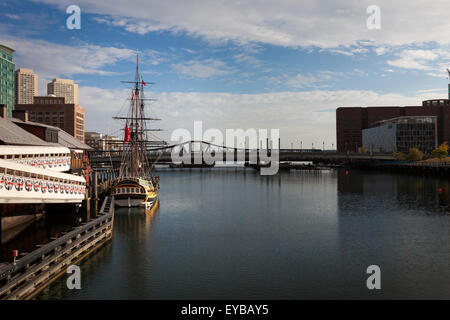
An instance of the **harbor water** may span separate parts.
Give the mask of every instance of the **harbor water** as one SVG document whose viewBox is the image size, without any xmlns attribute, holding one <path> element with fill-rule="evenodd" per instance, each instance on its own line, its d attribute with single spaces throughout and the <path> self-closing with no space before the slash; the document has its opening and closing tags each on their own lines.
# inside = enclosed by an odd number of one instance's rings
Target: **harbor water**
<svg viewBox="0 0 450 320">
<path fill-rule="evenodd" d="M 450 251 L 449 230 L 450 214 L 448 180 L 440 178 L 353 170 L 296 171 L 282 172 L 274 176 L 261 176 L 252 169 L 217 168 L 213 169 L 184 169 L 160 170 L 161 183 L 159 208 L 151 217 L 139 209 L 117 209 L 115 215 L 114 236 L 111 242 L 81 263 L 81 290 L 69 290 L 66 285 L 66 276 L 51 284 L 37 299 L 304 299 L 317 298 L 336 299 L 427 298 L 450 299 Z M 380 266 L 381 273 L 381 290 L 367 290 L 367 268 L 372 265 Z"/>
</svg>

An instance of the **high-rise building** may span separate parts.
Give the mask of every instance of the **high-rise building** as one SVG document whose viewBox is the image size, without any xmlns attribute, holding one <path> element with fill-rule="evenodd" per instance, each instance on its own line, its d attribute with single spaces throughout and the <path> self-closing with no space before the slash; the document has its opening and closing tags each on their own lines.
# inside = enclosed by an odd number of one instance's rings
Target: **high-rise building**
<svg viewBox="0 0 450 320">
<path fill-rule="evenodd" d="M 84 143 L 85 139 L 85 121 L 84 108 L 76 104 L 70 103 L 66 103 L 64 97 L 57 97 L 53 96 L 34 96 L 34 104 L 18 104 L 15 106 L 15 110 L 28 110 L 29 121 L 41 123 L 61 128 L 65 131 Z"/>
<path fill-rule="evenodd" d="M 14 108 L 14 73 L 15 65 L 13 62 L 13 56 L 14 50 L 6 46 L 0 44 L 0 104 L 6 105 L 7 109 L 7 115 L 10 116 L 12 115 L 12 111 Z"/>
<path fill-rule="evenodd" d="M 33 97 L 38 95 L 38 78 L 37 74 L 33 73 L 33 70 L 21 68 L 15 71 L 15 104 L 33 104 Z"/>
<path fill-rule="evenodd" d="M 73 80 L 65 79 L 54 79 L 49 83 L 47 85 L 47 95 L 54 95 L 57 97 L 65 97 L 65 103 L 72 104 L 78 104 L 78 84 L 75 84 Z"/>
</svg>

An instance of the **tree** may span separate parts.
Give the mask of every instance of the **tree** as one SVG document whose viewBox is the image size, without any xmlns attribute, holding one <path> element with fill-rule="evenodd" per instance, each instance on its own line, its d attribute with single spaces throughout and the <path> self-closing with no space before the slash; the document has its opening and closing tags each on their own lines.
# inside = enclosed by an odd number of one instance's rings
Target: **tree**
<svg viewBox="0 0 450 320">
<path fill-rule="evenodd" d="M 446 141 L 445 141 L 436 149 L 431 152 L 431 155 L 435 158 L 440 158 L 438 159 L 446 158 L 448 155 L 448 149 L 449 147 Z"/>
<path fill-rule="evenodd" d="M 368 150 L 367 149 L 363 147 L 359 147 L 358 150 L 359 153 L 364 153 Z"/>
<path fill-rule="evenodd" d="M 400 152 L 394 152 L 393 155 L 393 157 L 397 160 L 401 161 L 406 160 L 406 155 L 404 153 Z"/>
<path fill-rule="evenodd" d="M 413 161 L 418 161 L 422 160 L 423 156 L 423 154 L 419 149 L 415 148 L 410 148 L 409 151 L 407 158 L 408 160 Z"/>
</svg>

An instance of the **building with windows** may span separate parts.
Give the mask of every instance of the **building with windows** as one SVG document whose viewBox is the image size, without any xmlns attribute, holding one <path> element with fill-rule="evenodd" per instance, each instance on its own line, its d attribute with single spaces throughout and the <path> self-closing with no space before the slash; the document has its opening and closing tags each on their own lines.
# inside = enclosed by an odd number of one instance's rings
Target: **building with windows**
<svg viewBox="0 0 450 320">
<path fill-rule="evenodd" d="M 7 106 L 7 115 L 10 116 L 12 115 L 12 111 L 14 108 L 14 97 L 15 93 L 14 86 L 14 75 L 15 65 L 13 61 L 13 56 L 14 50 L 4 45 L 0 45 L 0 104 Z"/>
<path fill-rule="evenodd" d="M 91 147 L 95 150 L 104 151 L 105 149 L 105 142 L 101 133 L 93 132 L 85 132 L 85 143 Z"/>
<path fill-rule="evenodd" d="M 28 115 L 27 116 L 30 121 L 41 123 L 61 128 L 62 129 L 82 142 L 84 142 L 85 128 L 85 121 L 84 108 L 76 104 L 70 103 L 66 103 L 64 97 L 46 96 L 34 96 L 34 104 L 18 104 L 14 107 L 16 111 L 27 111 Z"/>
<path fill-rule="evenodd" d="M 34 96 L 38 96 L 38 75 L 34 73 L 31 69 L 21 68 L 15 71 L 15 104 L 32 104 Z"/>
<path fill-rule="evenodd" d="M 47 85 L 47 95 L 54 95 L 57 97 L 64 97 L 67 104 L 78 104 L 78 84 L 75 84 L 73 80 L 67 79 L 54 79 L 49 83 Z"/>
<path fill-rule="evenodd" d="M 120 138 L 116 136 L 108 135 L 104 135 L 103 139 L 105 143 L 105 151 L 117 151 L 122 150 L 123 146 L 123 139 Z"/>
<path fill-rule="evenodd" d="M 363 147 L 363 130 L 377 126 L 380 121 L 403 117 L 435 117 L 436 121 L 436 125 L 437 143 L 440 144 L 445 141 L 450 142 L 450 99 L 436 99 L 434 100 L 427 100 L 422 102 L 422 106 L 402 106 L 356 107 L 341 107 L 336 109 L 336 127 L 337 151 L 357 151 L 359 147 Z"/>
<path fill-rule="evenodd" d="M 433 116 L 424 117 L 420 116 L 411 116 L 409 117 L 399 117 L 377 122 L 374 127 L 362 130 L 362 137 L 363 147 L 370 152 L 382 152 L 386 153 L 399 152 L 408 153 L 410 148 L 416 148 L 425 153 L 429 153 L 437 147 L 437 117 Z"/>
</svg>

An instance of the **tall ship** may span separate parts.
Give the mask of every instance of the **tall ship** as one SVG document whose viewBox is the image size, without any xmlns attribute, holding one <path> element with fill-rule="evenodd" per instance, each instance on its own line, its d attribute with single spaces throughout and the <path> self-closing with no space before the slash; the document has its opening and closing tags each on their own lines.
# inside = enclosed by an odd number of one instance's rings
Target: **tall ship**
<svg viewBox="0 0 450 320">
<path fill-rule="evenodd" d="M 125 207 L 144 207 L 148 210 L 156 209 L 158 205 L 159 177 L 152 174 L 154 166 L 150 164 L 147 155 L 147 147 L 150 141 L 147 137 L 148 131 L 160 131 L 160 129 L 147 128 L 147 122 L 161 119 L 146 117 L 145 112 L 145 101 L 154 99 L 146 99 L 144 95 L 144 88 L 146 84 L 139 72 L 139 58 L 137 58 L 135 80 L 133 81 L 121 81 L 127 83 L 132 84 L 132 90 L 130 99 L 130 105 L 127 116 L 123 117 L 114 117 L 114 119 L 125 120 L 124 136 L 122 158 L 118 177 L 112 187 L 111 194 L 114 198 L 114 202 L 116 206 Z"/>
</svg>

